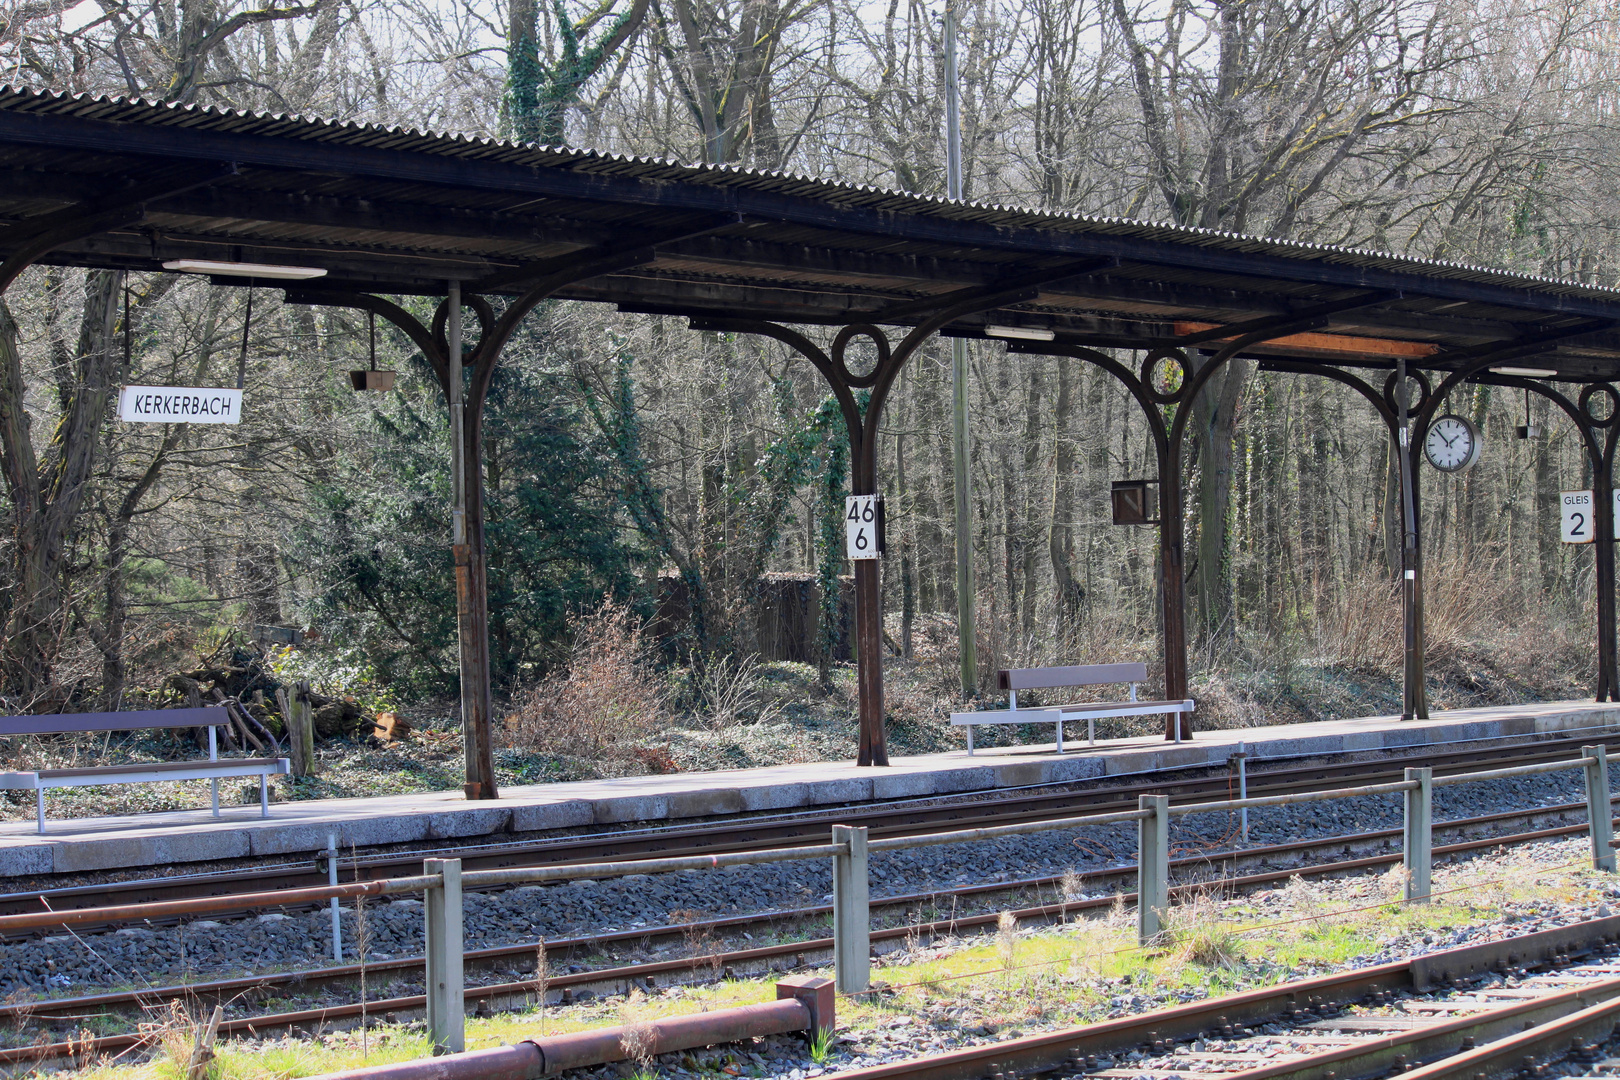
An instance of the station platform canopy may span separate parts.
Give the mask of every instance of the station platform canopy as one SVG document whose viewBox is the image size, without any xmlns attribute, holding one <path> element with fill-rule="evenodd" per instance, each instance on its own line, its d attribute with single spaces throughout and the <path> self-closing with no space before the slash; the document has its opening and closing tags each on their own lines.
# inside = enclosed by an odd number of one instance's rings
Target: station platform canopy
<svg viewBox="0 0 1620 1080">
<path fill-rule="evenodd" d="M 146 272 L 224 265 L 218 284 L 280 285 L 291 302 L 362 308 L 395 321 L 431 362 L 452 404 L 453 466 L 461 491 L 453 525 L 470 798 L 493 797 L 479 422 L 491 373 L 519 320 L 541 300 L 559 298 L 615 305 L 622 311 L 689 317 L 692 327 L 771 337 L 802 354 L 827 380 L 850 432 L 852 494 L 879 493 L 877 441 L 885 399 L 905 361 L 936 334 L 1003 339 L 1013 352 L 1069 355 L 1109 371 L 1140 403 L 1159 458 L 1159 591 L 1166 700 L 1187 699 L 1183 479 L 1189 406 L 1217 370 L 1237 355 L 1255 358 L 1261 367 L 1331 378 L 1357 391 L 1380 415 L 1401 455 L 1405 656 L 1403 716 L 1426 717 L 1418 449 L 1449 392 L 1467 380 L 1500 384 L 1547 396 L 1576 426 L 1593 475 L 1599 702 L 1620 695 L 1611 485 L 1620 409 L 1620 290 L 1602 285 L 1355 249 L 934 198 L 794 176 L 315 119 L 0 88 L 0 292 L 34 263 Z M 881 604 L 877 563 L 854 562 L 861 764 L 884 764 Z M 425 322 L 388 297 L 444 297 Z M 872 341 L 877 360 L 850 365 L 844 351 L 857 338 Z M 475 312 L 481 329 L 471 348 L 460 337 L 463 309 Z M 794 326 L 839 328 L 828 345 Z M 1191 735 L 1183 719 L 1167 722 L 1168 739 Z"/>
<path fill-rule="evenodd" d="M 646 249 L 646 261 L 557 290 L 559 297 L 611 303 L 630 311 L 827 325 L 913 325 L 968 290 L 1014 290 L 1003 306 L 954 319 L 945 331 L 976 335 L 986 324 L 1031 328 L 1090 345 L 1150 349 L 1223 327 L 1326 309 L 1314 330 L 1252 347 L 1255 355 L 1297 356 L 1346 365 L 1392 367 L 1399 354 L 1413 367 L 1447 370 L 1461 361 L 1450 353 L 1520 342 L 1561 379 L 1580 382 L 1620 377 L 1620 335 L 1601 332 L 1620 318 L 1620 290 L 1466 265 L 1149 223 L 945 200 L 791 176 L 327 121 L 2 88 L 0 97 L 0 249 L 15 258 L 41 228 L 100 219 L 105 226 L 54 243 L 31 261 L 149 271 L 180 259 L 315 265 L 328 273 L 299 290 L 442 296 L 451 278 L 474 294 L 512 294 L 584 255 Z"/>
</svg>

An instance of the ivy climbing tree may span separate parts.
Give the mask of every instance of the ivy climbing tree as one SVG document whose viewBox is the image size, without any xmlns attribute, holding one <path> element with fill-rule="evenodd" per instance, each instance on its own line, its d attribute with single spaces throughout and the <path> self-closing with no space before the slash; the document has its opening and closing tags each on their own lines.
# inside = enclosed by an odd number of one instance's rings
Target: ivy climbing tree
<svg viewBox="0 0 1620 1080">
<path fill-rule="evenodd" d="M 628 45 L 641 26 L 651 0 L 631 0 L 628 7 L 619 11 L 619 0 L 600 0 L 578 19 L 570 15 L 563 0 L 553 0 L 542 29 L 541 0 L 513 0 L 509 9 L 507 83 L 502 112 L 506 136 L 521 141 L 564 146 L 566 108 L 578 101 L 583 85 L 621 51 L 628 60 Z"/>
<path fill-rule="evenodd" d="M 818 664 L 823 681 L 829 677 L 832 660 L 836 653 L 841 629 L 839 618 L 839 571 L 842 567 L 843 513 L 848 484 L 849 449 L 848 432 L 835 396 L 828 395 L 814 412 L 814 429 L 821 435 L 820 548 L 817 572 L 821 609 L 819 632 Z M 864 390 L 857 400 L 863 415 L 868 397 Z"/>
</svg>

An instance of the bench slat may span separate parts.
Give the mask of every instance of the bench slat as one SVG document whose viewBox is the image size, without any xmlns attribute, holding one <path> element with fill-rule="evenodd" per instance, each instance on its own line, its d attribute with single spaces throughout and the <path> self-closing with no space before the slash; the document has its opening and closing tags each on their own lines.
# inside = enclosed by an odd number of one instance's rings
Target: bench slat
<svg viewBox="0 0 1620 1080">
<path fill-rule="evenodd" d="M 1013 724 L 1038 723 L 1057 723 L 1062 719 L 1058 710 L 1033 708 L 1017 710 L 991 710 L 963 713 L 951 713 L 950 718 L 951 724 L 960 726 L 1004 723 Z"/>
<path fill-rule="evenodd" d="M 165 728 L 193 728 L 225 725 L 228 721 L 226 707 L 216 705 L 198 708 L 0 717 L 0 736 L 12 735 L 134 730 Z"/>
<path fill-rule="evenodd" d="M 1147 681 L 1147 666 L 1142 663 L 1117 663 L 1029 669 L 1006 669 L 998 671 L 998 685 L 1001 690 L 1018 690 L 1084 686 L 1111 683 L 1138 683 Z"/>
<path fill-rule="evenodd" d="M 1041 707 L 1069 713 L 1092 713 L 1116 709 L 1148 710 L 1155 709 L 1165 712 L 1193 712 L 1194 704 L 1193 699 L 1152 701 L 1120 702 L 1076 703 Z"/>
<path fill-rule="evenodd" d="M 990 710 L 975 712 L 952 713 L 950 722 L 954 725 L 1056 723 L 1059 719 L 1070 720 L 1098 717 L 1193 712 L 1195 703 L 1191 698 L 1177 701 L 1155 701 L 1091 703 L 1012 710 Z"/>
<path fill-rule="evenodd" d="M 234 759 L 167 762 L 113 766 L 39 770 L 37 774 L 42 780 L 90 776 L 105 776 L 113 783 L 121 775 L 200 771 L 207 772 L 226 772 L 233 768 L 251 768 L 273 767 L 282 759 L 270 758 L 253 758 L 249 759 Z"/>
<path fill-rule="evenodd" d="M 229 759 L 218 761 L 155 763 L 144 766 L 119 766 L 96 769 L 44 770 L 37 772 L 16 772 L 0 773 L 0 789 L 42 790 L 51 788 L 103 786 L 133 783 L 258 776 L 283 775 L 291 771 L 288 759 Z"/>
</svg>

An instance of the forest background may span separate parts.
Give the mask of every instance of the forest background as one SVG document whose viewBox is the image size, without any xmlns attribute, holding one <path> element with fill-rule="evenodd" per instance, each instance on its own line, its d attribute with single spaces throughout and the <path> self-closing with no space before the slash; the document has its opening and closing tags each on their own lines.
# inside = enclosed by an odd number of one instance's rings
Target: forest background
<svg viewBox="0 0 1620 1080">
<path fill-rule="evenodd" d="M 194 278 L 34 268 L 0 303 L 0 627 L 3 711 L 130 707 L 227 638 L 299 626 L 307 642 L 275 663 L 375 708 L 416 709 L 424 733 L 453 708 L 455 656 L 446 405 L 406 339 L 378 326 L 377 365 L 402 372 L 394 393 L 354 394 L 346 372 L 368 362 L 370 327 L 353 313 L 282 305 L 277 292 L 223 289 Z M 1613 285 L 1620 253 L 1620 9 L 1594 0 L 963 0 L 959 18 L 965 198 L 1380 249 Z M 522 774 L 525 751 L 619 770 L 848 755 L 853 720 L 836 603 L 847 451 L 817 375 L 775 344 L 688 331 L 683 322 L 558 301 L 532 315 L 495 380 L 487 426 L 492 653 L 496 683 L 511 704 L 506 765 Z M 264 0 L 16 0 L 0 13 L 0 82 L 53 90 L 307 115 L 791 172 L 936 196 L 946 189 L 941 10 L 912 0 Z M 1189 472 L 1194 687 L 1203 724 L 1250 724 L 1386 711 L 1400 700 L 1395 481 L 1383 425 L 1345 388 L 1234 363 L 1205 390 Z M 1108 481 L 1152 475 L 1149 438 L 1127 395 L 1103 373 L 1067 359 L 1009 355 L 989 342 L 970 345 L 972 466 L 981 668 L 1156 658 L 1155 529 L 1109 524 Z M 1546 407 L 1488 387 L 1461 387 L 1449 402 L 1485 432 L 1481 463 L 1460 477 L 1425 474 L 1431 676 L 1436 707 L 1584 694 L 1593 672 L 1591 550 L 1557 542 L 1556 492 L 1590 485 L 1573 431 Z M 963 697 L 956 676 L 949 351 L 936 342 L 912 361 L 886 415 L 881 483 L 889 498 L 891 550 L 883 565 L 892 724 L 900 751 L 953 745 L 943 714 Z M 123 425 L 109 415 L 108 386 L 142 384 L 228 385 L 245 354 L 248 404 L 239 427 Z M 804 664 L 760 662 L 761 598 L 788 583 L 816 612 Z M 675 588 L 685 615 L 645 625 Z M 1527 409 L 1540 438 L 1513 439 Z"/>
</svg>

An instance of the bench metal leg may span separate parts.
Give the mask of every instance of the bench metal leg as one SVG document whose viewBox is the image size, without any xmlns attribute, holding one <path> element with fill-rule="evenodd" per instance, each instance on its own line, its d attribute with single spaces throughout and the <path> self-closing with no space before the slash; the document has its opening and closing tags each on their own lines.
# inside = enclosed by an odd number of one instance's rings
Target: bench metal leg
<svg viewBox="0 0 1620 1080">
<path fill-rule="evenodd" d="M 268 785 L 268 779 L 267 775 L 261 773 L 259 778 L 261 811 L 261 817 L 268 818 L 269 814 Z"/>
<path fill-rule="evenodd" d="M 45 804 L 44 787 L 36 788 L 37 816 L 37 831 L 39 835 L 43 835 L 45 831 Z"/>
<path fill-rule="evenodd" d="M 1095 717 L 1087 717 L 1088 744 L 1095 746 Z"/>
<path fill-rule="evenodd" d="M 1059 719 L 1056 724 L 1056 751 L 1061 755 L 1064 751 L 1064 723 L 1062 719 Z"/>
<path fill-rule="evenodd" d="M 967 751 L 969 756 L 973 756 L 974 752 L 974 747 L 973 724 L 965 725 L 967 736 Z"/>
<path fill-rule="evenodd" d="M 219 794 L 219 780 L 216 778 L 210 780 L 212 813 L 215 818 L 220 817 Z"/>
</svg>

